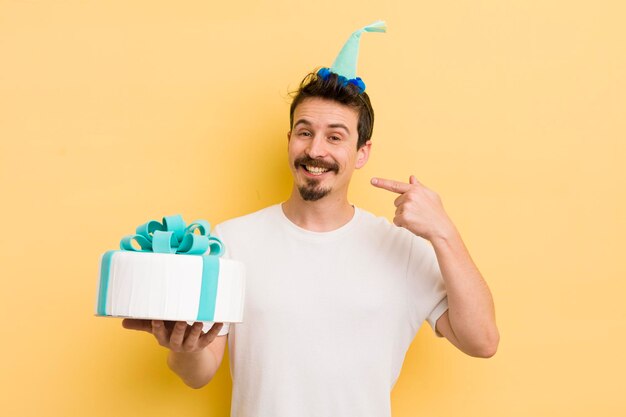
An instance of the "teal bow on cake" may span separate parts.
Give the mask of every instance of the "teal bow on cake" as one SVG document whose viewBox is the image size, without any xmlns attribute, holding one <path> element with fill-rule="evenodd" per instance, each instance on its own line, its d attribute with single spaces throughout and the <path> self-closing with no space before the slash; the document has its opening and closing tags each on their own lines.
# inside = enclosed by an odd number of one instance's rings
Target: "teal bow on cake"
<svg viewBox="0 0 626 417">
<path fill-rule="evenodd" d="M 181 215 L 165 216 L 162 223 L 152 220 L 137 227 L 136 234 L 123 237 L 120 243 L 121 250 L 145 252 L 196 255 L 203 255 L 209 250 L 209 255 L 221 256 L 225 248 L 219 238 L 210 235 L 210 224 L 204 220 L 197 220 L 187 226 Z M 133 246 L 133 239 L 139 245 L 140 249 Z"/>
</svg>

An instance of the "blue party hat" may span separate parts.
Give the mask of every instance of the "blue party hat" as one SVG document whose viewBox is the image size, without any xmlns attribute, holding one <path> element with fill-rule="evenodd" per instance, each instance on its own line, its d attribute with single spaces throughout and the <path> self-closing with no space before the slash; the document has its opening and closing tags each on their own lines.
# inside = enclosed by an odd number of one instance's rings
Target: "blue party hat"
<svg viewBox="0 0 626 417">
<path fill-rule="evenodd" d="M 324 67 L 318 71 L 318 75 L 325 79 L 332 73 L 336 74 L 343 80 L 345 84 L 350 83 L 356 85 L 362 93 L 365 89 L 365 85 L 361 79 L 356 74 L 356 69 L 358 58 L 360 40 L 362 32 L 386 32 L 386 23 L 383 21 L 377 21 L 360 29 L 353 33 L 346 42 L 336 58 L 330 69 Z"/>
</svg>

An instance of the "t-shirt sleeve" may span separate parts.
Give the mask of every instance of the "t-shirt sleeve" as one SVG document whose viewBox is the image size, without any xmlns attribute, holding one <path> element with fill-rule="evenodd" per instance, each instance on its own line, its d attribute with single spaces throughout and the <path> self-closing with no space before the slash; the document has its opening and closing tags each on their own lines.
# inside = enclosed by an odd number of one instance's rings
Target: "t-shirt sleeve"
<svg viewBox="0 0 626 417">
<path fill-rule="evenodd" d="M 412 239 L 409 263 L 407 270 L 409 291 L 409 305 L 413 322 L 418 326 L 426 320 L 439 338 L 443 336 L 436 331 L 436 322 L 448 308 L 447 296 L 445 286 L 434 250 L 428 241 L 418 237 Z"/>
</svg>

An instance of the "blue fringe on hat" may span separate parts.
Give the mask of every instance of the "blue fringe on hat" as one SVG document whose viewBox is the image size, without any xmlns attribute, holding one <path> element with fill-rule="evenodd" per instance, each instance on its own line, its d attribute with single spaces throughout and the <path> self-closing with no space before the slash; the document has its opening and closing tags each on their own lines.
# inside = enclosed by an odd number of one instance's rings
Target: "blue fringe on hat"
<svg viewBox="0 0 626 417">
<path fill-rule="evenodd" d="M 338 79 L 342 86 L 349 84 L 355 85 L 359 90 L 359 94 L 364 93 L 366 86 L 362 79 L 358 77 L 352 79 L 348 79 L 341 75 L 337 74 L 333 72 L 328 68 L 322 68 L 317 71 L 317 75 L 321 77 L 323 80 L 327 80 L 331 74 L 337 75 Z"/>
</svg>

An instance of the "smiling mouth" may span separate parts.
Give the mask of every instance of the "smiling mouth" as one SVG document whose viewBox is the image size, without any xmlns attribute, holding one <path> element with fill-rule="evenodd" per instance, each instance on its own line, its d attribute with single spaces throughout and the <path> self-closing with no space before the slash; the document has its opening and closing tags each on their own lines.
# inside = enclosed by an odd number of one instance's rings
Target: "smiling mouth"
<svg viewBox="0 0 626 417">
<path fill-rule="evenodd" d="M 301 164 L 300 166 L 305 169 L 304 170 L 313 175 L 321 175 L 329 171 L 329 169 L 327 168 L 316 166 Z"/>
<path fill-rule="evenodd" d="M 296 159 L 294 162 L 295 167 L 303 169 L 307 174 L 314 176 L 320 176 L 330 171 L 334 172 L 338 172 L 339 168 L 337 164 L 319 159 L 315 159 L 308 157 L 306 155 Z"/>
</svg>

